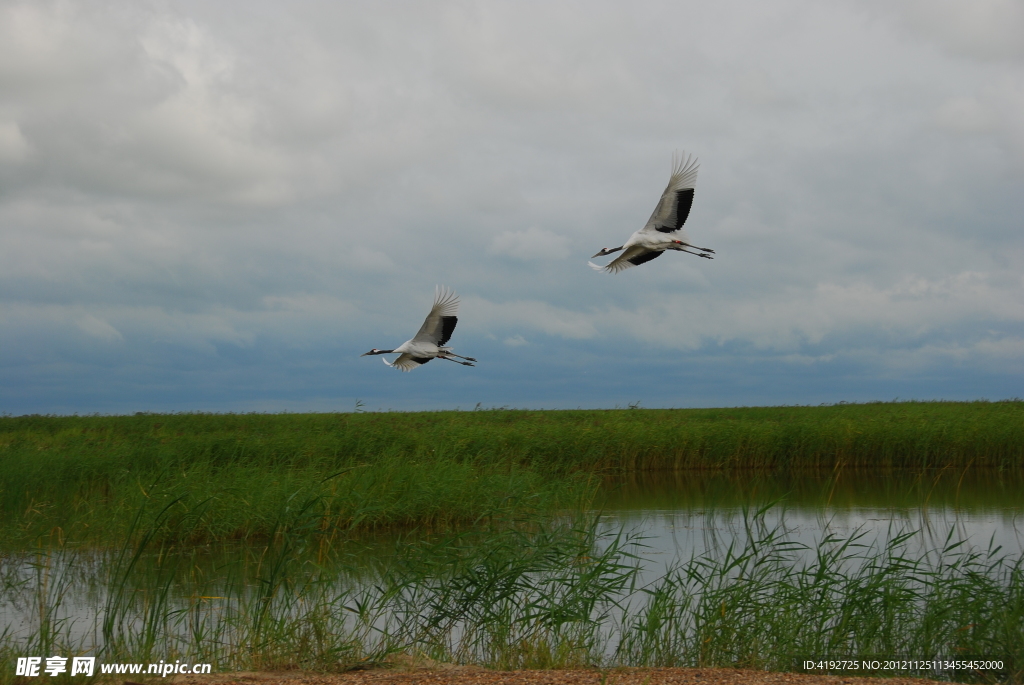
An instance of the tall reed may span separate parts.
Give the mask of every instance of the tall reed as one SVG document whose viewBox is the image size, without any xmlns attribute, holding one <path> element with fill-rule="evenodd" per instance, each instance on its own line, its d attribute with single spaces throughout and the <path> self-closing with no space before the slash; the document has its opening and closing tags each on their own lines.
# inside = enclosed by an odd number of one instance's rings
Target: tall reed
<svg viewBox="0 0 1024 685">
<path fill-rule="evenodd" d="M 679 562 L 667 575 L 638 588 L 640 540 L 600 531 L 594 521 L 510 522 L 487 529 L 401 542 L 376 570 L 350 573 L 342 546 L 325 548 L 311 536 L 288 534 L 310 521 L 305 502 L 298 501 L 279 518 L 279 536 L 260 547 L 246 547 L 234 562 L 211 574 L 197 564 L 195 547 L 176 555 L 164 539 L 137 528 L 125 549 L 101 552 L 106 601 L 96 619 L 102 626 L 100 642 L 91 645 L 90 631 L 55 631 L 41 620 L 32 634 L 0 639 L 0 683 L 12 682 L 13 658 L 40 649 L 64 654 L 90 652 L 107 662 L 182 659 L 213 662 L 216 670 L 296 668 L 338 670 L 384 662 L 396 654 L 504 668 L 595 666 L 723 666 L 791 670 L 802 657 L 867 658 L 883 655 L 922 659 L 963 654 L 1004 660 L 1003 678 L 1021 678 L 1024 665 L 1024 560 L 993 549 L 971 549 L 952 541 L 932 552 L 915 552 L 914 532 L 893 531 L 887 542 L 867 543 L 863 533 L 827 537 L 808 547 L 787 538 L 784 524 L 769 525 L 765 510 L 744 514 L 748 538 Z M 97 561 L 85 551 L 65 549 L 65 569 Z M 56 611 L 68 593 L 55 590 L 46 595 L 47 611 Z M 959 672 L 945 675 L 969 682 L 979 674 Z"/>
<path fill-rule="evenodd" d="M 978 657 L 1004 660 L 1007 674 L 1024 675 L 1024 557 L 1003 556 L 997 548 L 972 550 L 948 537 L 946 548 L 920 554 L 909 551 L 916 532 L 892 531 L 887 541 L 865 544 L 863 531 L 844 537 L 829 534 L 812 549 L 785 540 L 779 527 L 764 530 L 742 547 L 714 551 L 684 563 L 643 591 L 647 601 L 626 620 L 616 658 L 630 664 L 696 666 L 725 665 L 779 671 L 791 670 L 801 659 L 869 659 L 879 657 L 918 659 Z M 958 679 L 970 679 L 980 674 L 958 673 Z"/>
<path fill-rule="evenodd" d="M 265 536 L 272 532 L 275 514 L 294 493 L 316 500 L 322 527 L 340 530 L 417 525 L 444 527 L 494 514 L 504 515 L 556 510 L 594 495 L 594 474 L 654 469 L 716 469 L 957 468 L 1018 469 L 1024 467 L 1024 401 L 960 403 L 885 403 L 837 406 L 675 410 L 570 411 L 503 411 L 335 414 L 195 414 L 64 417 L 0 417 L 0 533 L 10 541 L 29 541 L 58 528 L 73 540 L 113 539 L 123 534 L 143 503 L 150 512 L 183 497 L 168 516 L 182 515 L 205 501 L 205 514 L 192 533 L 195 542 Z"/>
</svg>

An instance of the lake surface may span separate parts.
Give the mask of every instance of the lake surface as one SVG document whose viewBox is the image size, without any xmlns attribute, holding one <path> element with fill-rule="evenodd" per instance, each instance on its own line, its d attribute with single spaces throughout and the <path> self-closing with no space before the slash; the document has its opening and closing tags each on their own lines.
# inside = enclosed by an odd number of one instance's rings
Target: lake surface
<svg viewBox="0 0 1024 685">
<path fill-rule="evenodd" d="M 604 531 L 622 530 L 643 537 L 643 556 L 647 561 L 648 575 L 655 575 L 675 562 L 744 542 L 751 536 L 746 525 L 757 511 L 767 508 L 759 520 L 766 528 L 813 549 L 829 534 L 843 538 L 862 533 L 861 544 L 883 544 L 897 534 L 914 532 L 910 549 L 931 552 L 959 542 L 978 550 L 1001 548 L 1001 553 L 1019 556 L 1024 550 L 1024 471 L 1000 472 L 992 470 L 960 471 L 848 471 L 836 473 L 763 474 L 742 471 L 720 472 L 638 473 L 605 481 L 599 503 Z"/>
<path fill-rule="evenodd" d="M 861 535 L 859 543 L 880 545 L 902 533 L 913 533 L 909 549 L 929 553 L 957 543 L 978 550 L 1001 548 L 998 553 L 1018 557 L 1024 549 L 1024 472 L 962 471 L 887 472 L 848 471 L 818 474 L 759 474 L 752 472 L 641 473 L 605 481 L 596 503 L 600 530 L 611 535 L 621 530 L 639 540 L 634 550 L 643 564 L 642 580 L 656 580 L 676 563 L 703 554 L 720 554 L 731 545 L 741 546 L 752 536 L 774 535 L 806 546 L 810 555 L 825 537 Z M 110 596 L 104 582 L 116 553 L 81 551 L 54 553 L 38 550 L 32 553 L 0 555 L 0 626 L 9 626 L 7 642 L 21 640 L 37 632 L 43 617 L 87 649 L 100 644 L 105 607 Z M 217 575 L 229 572 L 258 592 L 269 562 L 249 549 L 226 547 L 192 554 L 176 573 L 191 573 L 170 585 L 169 605 L 201 595 L 217 600 Z M 336 583 L 356 586 L 394 555 L 395 538 L 392 534 L 351 547 Z M 160 562 L 155 553 L 139 559 L 138 572 L 143 574 Z M 317 569 L 317 561 L 312 556 L 297 567 Z M 205 578 L 202 589 L 187 578 Z M 128 581 L 129 592 L 146 592 Z M 127 625 L 142 619 L 124 616 Z"/>
</svg>

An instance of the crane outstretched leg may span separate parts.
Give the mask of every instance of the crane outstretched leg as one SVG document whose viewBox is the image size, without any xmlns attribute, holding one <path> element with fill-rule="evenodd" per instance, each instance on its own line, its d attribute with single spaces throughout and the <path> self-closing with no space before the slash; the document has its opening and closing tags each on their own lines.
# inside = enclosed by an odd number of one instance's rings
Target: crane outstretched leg
<svg viewBox="0 0 1024 685">
<path fill-rule="evenodd" d="M 468 361 L 474 362 L 478 361 L 474 358 L 465 356 L 454 353 L 453 349 L 449 347 L 440 347 L 439 350 L 439 356 L 447 355 L 464 359 Z"/>
<path fill-rule="evenodd" d="M 694 252 L 686 249 L 682 247 L 676 247 L 675 249 L 686 253 L 695 255 L 699 257 L 709 259 L 714 259 L 710 254 L 699 252 Z"/>
<path fill-rule="evenodd" d="M 476 366 L 469 362 L 465 362 L 454 359 L 449 356 L 439 356 L 438 358 L 444 359 L 459 364 L 467 366 Z"/>
</svg>

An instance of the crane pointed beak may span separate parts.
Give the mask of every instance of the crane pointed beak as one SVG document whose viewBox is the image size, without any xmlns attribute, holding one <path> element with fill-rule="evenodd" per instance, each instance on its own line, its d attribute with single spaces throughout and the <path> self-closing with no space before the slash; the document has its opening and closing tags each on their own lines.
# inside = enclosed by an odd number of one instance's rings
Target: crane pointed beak
<svg viewBox="0 0 1024 685">
<path fill-rule="evenodd" d="M 375 349 L 361 355 L 359 356 L 364 356 L 373 355 L 376 351 Z"/>
<path fill-rule="evenodd" d="M 607 248 L 603 248 L 602 250 L 592 256 L 592 258 L 594 258 L 602 256 L 606 254 L 607 254 L 606 249 Z"/>
</svg>

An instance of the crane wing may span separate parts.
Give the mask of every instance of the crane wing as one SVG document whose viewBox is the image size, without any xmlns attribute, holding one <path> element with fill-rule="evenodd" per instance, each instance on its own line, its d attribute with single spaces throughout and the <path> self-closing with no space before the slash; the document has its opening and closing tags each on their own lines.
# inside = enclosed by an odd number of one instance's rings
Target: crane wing
<svg viewBox="0 0 1024 685">
<path fill-rule="evenodd" d="M 590 266 L 596 270 L 603 271 L 610 273 L 617 273 L 628 268 L 640 265 L 659 257 L 663 252 L 663 250 L 652 251 L 640 246 L 633 246 L 628 248 L 618 257 L 603 267 L 588 261 Z"/>
<path fill-rule="evenodd" d="M 388 362 L 386 358 L 381 360 L 387 365 L 405 372 L 410 371 L 432 360 L 428 357 L 416 357 L 408 353 L 403 353 L 393 362 Z"/>
<path fill-rule="evenodd" d="M 642 231 L 656 231 L 667 233 L 679 231 L 687 219 L 693 200 L 695 183 L 699 165 L 696 159 L 685 154 L 675 157 L 673 171 L 670 180 L 657 206 Z"/>
<path fill-rule="evenodd" d="M 429 342 L 439 346 L 446 344 L 451 337 L 457 323 L 457 314 L 459 299 L 455 292 L 439 285 L 435 291 L 435 298 L 433 306 L 420 329 L 411 341 L 418 342 Z"/>
</svg>

